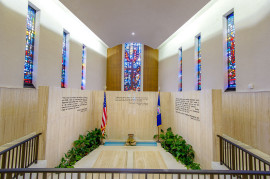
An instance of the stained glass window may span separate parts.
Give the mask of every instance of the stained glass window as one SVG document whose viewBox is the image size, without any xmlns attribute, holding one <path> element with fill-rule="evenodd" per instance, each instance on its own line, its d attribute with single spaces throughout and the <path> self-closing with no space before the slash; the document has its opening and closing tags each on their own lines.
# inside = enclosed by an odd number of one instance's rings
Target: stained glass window
<svg viewBox="0 0 270 179">
<path fill-rule="evenodd" d="M 136 91 L 140 91 L 141 89 L 141 60 L 142 44 L 140 43 L 125 43 L 125 48 L 124 67 L 124 91 L 130 91 L 128 90 Z"/>
<path fill-rule="evenodd" d="M 179 51 L 179 84 L 178 91 L 182 91 L 182 48 L 180 48 Z"/>
<path fill-rule="evenodd" d="M 83 90 L 85 89 L 86 79 L 86 47 L 87 46 L 83 45 L 82 54 L 82 74 L 81 89 Z"/>
<path fill-rule="evenodd" d="M 235 70 L 236 66 L 235 61 L 235 34 L 234 17 L 234 13 L 231 13 L 231 14 L 227 16 L 227 53 L 228 71 L 228 89 L 235 89 L 236 87 L 236 74 Z"/>
<path fill-rule="evenodd" d="M 66 87 L 66 71 L 67 55 L 67 42 L 68 44 L 67 39 L 68 34 L 65 32 L 63 32 L 63 41 L 62 56 L 62 66 L 61 81 L 61 87 L 64 88 Z"/>
<path fill-rule="evenodd" d="M 201 59 L 202 61 L 201 56 L 201 36 L 198 36 L 197 39 L 197 90 L 201 90 Z"/>
<path fill-rule="evenodd" d="M 34 9 L 30 6 L 28 6 L 27 22 L 26 37 L 26 43 L 25 54 L 24 73 L 24 86 L 30 86 L 32 85 L 33 75 L 33 62 L 34 50 L 35 32 L 36 11 L 35 9 Z"/>
</svg>

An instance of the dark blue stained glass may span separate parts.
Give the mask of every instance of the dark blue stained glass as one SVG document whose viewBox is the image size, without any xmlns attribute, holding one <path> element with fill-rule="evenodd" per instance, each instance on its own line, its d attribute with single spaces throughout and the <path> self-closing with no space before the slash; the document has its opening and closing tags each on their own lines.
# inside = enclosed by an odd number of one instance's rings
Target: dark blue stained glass
<svg viewBox="0 0 270 179">
<path fill-rule="evenodd" d="M 85 89 L 86 79 L 86 47 L 87 46 L 83 45 L 82 56 L 82 74 L 81 89 L 83 90 Z"/>
<path fill-rule="evenodd" d="M 201 59 L 202 61 L 201 54 L 201 36 L 198 36 L 197 39 L 198 46 L 197 53 L 197 59 L 198 57 L 197 62 L 197 90 L 201 90 Z"/>
<path fill-rule="evenodd" d="M 131 91 L 129 90 L 136 91 L 140 91 L 141 89 L 141 58 L 142 44 L 138 43 L 125 43 L 125 49 L 124 68 L 124 91 Z"/>
<path fill-rule="evenodd" d="M 65 32 L 63 32 L 63 41 L 62 56 L 62 66 L 61 81 L 61 86 L 62 88 L 66 88 L 66 69 L 67 53 L 67 33 Z"/>
<path fill-rule="evenodd" d="M 34 50 L 35 32 L 36 11 L 36 10 L 31 7 L 32 6 L 28 6 L 27 22 L 26 35 L 26 43 L 25 54 L 24 73 L 24 85 L 30 85 L 32 84 L 33 76 L 33 64 Z"/>
<path fill-rule="evenodd" d="M 231 89 L 235 89 L 236 87 L 236 75 L 235 68 L 236 70 L 235 57 L 235 34 L 234 17 L 234 13 L 231 13 L 231 14 L 227 16 L 227 53 L 228 71 L 228 88 Z"/>
<path fill-rule="evenodd" d="M 178 75 L 179 80 L 179 84 L 178 91 L 182 91 L 182 48 L 180 48 L 179 51 L 179 77 Z"/>
</svg>

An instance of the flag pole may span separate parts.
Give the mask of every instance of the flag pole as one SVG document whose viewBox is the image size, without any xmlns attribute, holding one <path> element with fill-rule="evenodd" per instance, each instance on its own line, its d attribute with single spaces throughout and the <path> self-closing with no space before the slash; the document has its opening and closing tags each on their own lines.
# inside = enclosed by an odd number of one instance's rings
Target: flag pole
<svg viewBox="0 0 270 179">
<path fill-rule="evenodd" d="M 159 135 L 160 131 L 159 133 L 160 130 L 158 125 L 158 141 L 156 142 L 160 143 L 159 138 L 160 133 Z"/>
<path fill-rule="evenodd" d="M 160 135 L 160 126 L 158 126 L 158 141 L 156 142 L 160 143 L 160 139 L 159 141 Z M 158 97 L 160 97 L 160 87 L 158 87 Z"/>
<path fill-rule="evenodd" d="M 104 135 L 102 133 L 101 144 L 102 145 L 104 145 L 104 143 L 103 139 Z M 107 86 L 105 84 L 104 89 L 104 93 L 106 93 L 106 90 Z M 105 130 L 104 128 L 104 132 L 105 134 Z M 107 116 L 107 114 L 105 115 Z M 108 118 L 109 117 L 107 117 L 107 118 Z"/>
</svg>

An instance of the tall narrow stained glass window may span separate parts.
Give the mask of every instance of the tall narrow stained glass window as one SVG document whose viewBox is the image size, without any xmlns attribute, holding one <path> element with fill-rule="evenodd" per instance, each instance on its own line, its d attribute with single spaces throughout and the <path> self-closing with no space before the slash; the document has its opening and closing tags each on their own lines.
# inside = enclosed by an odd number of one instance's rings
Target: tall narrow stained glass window
<svg viewBox="0 0 270 179">
<path fill-rule="evenodd" d="M 179 51 L 179 76 L 178 74 L 179 80 L 179 84 L 178 91 L 182 91 L 182 48 L 180 48 Z"/>
<path fill-rule="evenodd" d="M 201 38 L 200 34 L 197 38 L 197 90 L 201 90 L 201 59 L 202 61 L 201 56 Z"/>
<path fill-rule="evenodd" d="M 130 91 L 128 90 L 136 91 L 140 91 L 141 89 L 141 62 L 142 44 L 140 43 L 125 43 L 125 48 L 124 67 L 124 91 Z"/>
<path fill-rule="evenodd" d="M 235 57 L 235 34 L 234 17 L 234 13 L 231 13 L 231 14 L 227 16 L 227 51 L 228 75 L 228 89 L 235 90 L 236 86 L 236 75 L 235 68 L 236 70 Z"/>
<path fill-rule="evenodd" d="M 67 38 L 68 34 L 65 32 L 63 32 L 63 40 L 62 55 L 62 65 L 61 80 L 61 86 L 62 88 L 66 88 L 66 69 L 67 57 L 68 59 L 67 55 L 68 51 L 67 46 L 68 45 L 67 42 L 68 44 Z"/>
<path fill-rule="evenodd" d="M 81 89 L 83 90 L 85 89 L 86 79 L 86 47 L 87 46 L 83 45 L 82 54 L 82 74 Z"/>
<path fill-rule="evenodd" d="M 25 54 L 24 73 L 24 86 L 34 86 L 32 85 L 33 75 L 33 64 L 34 50 L 35 32 L 36 14 L 36 10 L 34 9 L 30 6 L 28 6 L 27 22 L 26 37 L 26 43 Z"/>
</svg>

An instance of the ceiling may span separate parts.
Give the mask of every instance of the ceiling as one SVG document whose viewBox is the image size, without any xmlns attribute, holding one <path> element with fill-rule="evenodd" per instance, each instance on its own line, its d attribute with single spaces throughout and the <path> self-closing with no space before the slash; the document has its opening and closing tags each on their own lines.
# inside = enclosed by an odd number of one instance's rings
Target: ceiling
<svg viewBox="0 0 270 179">
<path fill-rule="evenodd" d="M 156 48 L 178 29 L 204 6 L 211 0 L 59 0 L 98 36 L 110 47 L 127 42 L 139 42 L 147 45 Z M 134 32 L 134 37 L 130 34 Z"/>
</svg>

